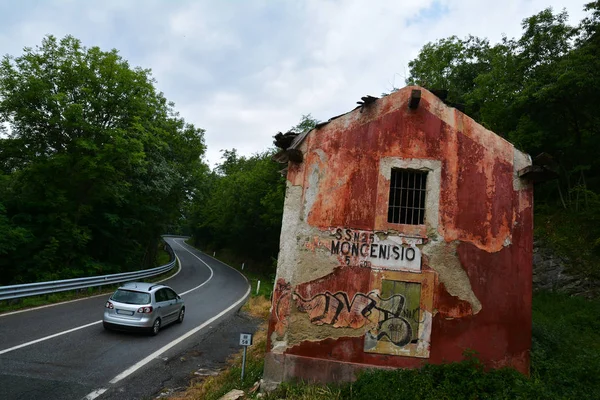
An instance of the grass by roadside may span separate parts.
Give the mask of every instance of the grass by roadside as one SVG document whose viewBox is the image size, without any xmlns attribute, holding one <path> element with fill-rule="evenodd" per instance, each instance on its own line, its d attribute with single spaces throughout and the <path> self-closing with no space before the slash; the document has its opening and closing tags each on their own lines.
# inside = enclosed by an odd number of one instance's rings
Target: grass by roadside
<svg viewBox="0 0 600 400">
<path fill-rule="evenodd" d="M 352 384 L 332 385 L 312 385 L 301 383 L 283 384 L 276 390 L 263 396 L 264 400 L 288 399 L 293 400 L 323 400 L 348 399 L 352 400 L 439 399 L 600 399 L 600 332 L 600 300 L 592 300 L 551 292 L 538 292 L 534 294 L 533 309 L 533 327 L 531 359 L 531 377 L 526 377 L 511 369 L 486 371 L 473 352 L 466 352 L 464 361 L 440 365 L 429 365 L 417 370 L 376 370 L 365 372 Z M 262 315 L 265 321 L 255 339 L 255 343 L 249 350 L 247 379 L 240 382 L 241 352 L 230 359 L 230 368 L 217 376 L 191 383 L 187 391 L 170 398 L 179 400 L 218 399 L 232 389 L 242 389 L 246 394 L 245 399 L 257 399 L 258 391 L 252 392 L 253 384 L 261 379 L 266 340 L 266 321 L 270 303 L 265 297 L 252 297 L 246 307 L 255 315 Z"/>
<path fill-rule="evenodd" d="M 255 383 L 261 379 L 263 370 L 264 357 L 266 346 L 267 325 L 266 320 L 268 316 L 270 307 L 270 301 L 263 296 L 252 296 L 248 301 L 242 310 L 256 317 L 262 318 L 264 321 L 255 333 L 253 337 L 253 345 L 248 347 L 246 361 L 245 376 L 242 382 L 241 377 L 242 351 L 235 354 L 228 361 L 229 367 L 217 376 L 196 380 L 192 380 L 186 391 L 174 395 L 168 398 L 175 400 L 188 400 L 197 399 L 216 400 L 233 389 L 241 389 L 248 393 L 251 391 Z"/>
<path fill-rule="evenodd" d="M 20 299 L 0 301 L 0 314 L 8 312 L 31 308 L 68 301 L 80 299 L 103 294 L 109 294 L 115 291 L 121 285 L 108 285 L 100 287 L 90 288 L 53 293 L 45 295 L 25 297 Z M 170 260 L 170 254 L 160 246 L 157 256 L 157 261 L 156 266 L 166 265 Z M 170 277 L 178 272 L 179 266 L 166 273 L 158 276 L 142 279 L 142 281 L 153 282 L 161 281 Z"/>
</svg>

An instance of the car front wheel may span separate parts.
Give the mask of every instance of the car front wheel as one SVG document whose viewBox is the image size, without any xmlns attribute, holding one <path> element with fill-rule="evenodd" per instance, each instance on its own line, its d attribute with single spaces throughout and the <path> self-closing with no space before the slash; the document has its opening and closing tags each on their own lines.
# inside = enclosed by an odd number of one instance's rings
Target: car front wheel
<svg viewBox="0 0 600 400">
<path fill-rule="evenodd" d="M 184 319 L 185 313 L 185 308 L 182 307 L 179 313 L 179 315 L 177 321 L 178 323 L 182 323 Z"/>
</svg>

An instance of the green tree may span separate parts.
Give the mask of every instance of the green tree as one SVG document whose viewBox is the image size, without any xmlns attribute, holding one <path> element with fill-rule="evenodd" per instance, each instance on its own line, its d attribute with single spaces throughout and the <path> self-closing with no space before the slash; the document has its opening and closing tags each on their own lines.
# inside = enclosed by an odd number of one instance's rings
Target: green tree
<svg viewBox="0 0 600 400">
<path fill-rule="evenodd" d="M 417 58 L 409 62 L 409 76 L 407 80 L 407 84 L 417 84 L 430 88 L 441 90 L 447 90 L 452 101 L 464 102 L 463 96 L 473 90 L 475 85 L 474 80 L 479 74 L 489 70 L 489 42 L 485 39 L 470 36 L 465 39 L 460 39 L 454 35 L 448 38 L 441 39 L 434 43 L 429 43 L 423 46 Z"/>
<path fill-rule="evenodd" d="M 271 159 L 277 150 L 273 149 L 247 157 L 239 155 L 236 149 L 222 151 L 222 162 L 211 172 L 204 175 L 202 190 L 196 192 L 188 210 L 188 218 L 189 228 L 197 243 L 204 248 L 217 250 L 226 249 L 247 260 L 257 261 L 268 269 L 273 265 L 271 261 L 277 258 L 285 192 L 285 179 L 280 172 L 284 167 Z M 308 114 L 302 116 L 298 124 L 291 128 L 290 132 L 301 133 L 314 128 L 318 121 Z"/>
<path fill-rule="evenodd" d="M 309 112 L 309 114 L 302 115 L 301 119 L 298 124 L 297 124 L 290 129 L 291 132 L 297 133 L 301 133 L 313 129 L 320 121 L 312 117 L 312 116 Z"/>
<path fill-rule="evenodd" d="M 210 195 L 197 200 L 191 220 L 194 237 L 205 248 L 231 250 L 238 256 L 262 262 L 266 261 L 269 266 L 269 261 L 277 256 L 285 187 L 284 180 L 279 171 L 281 167 L 270 159 L 275 152 L 269 151 L 248 157 L 240 156 L 235 149 L 223 152 L 223 160 L 211 175 Z"/>
<path fill-rule="evenodd" d="M 201 166 L 204 152 L 203 131 L 185 123 L 154 85 L 155 81 L 147 69 L 133 68 L 114 50 L 106 52 L 96 47 L 86 48 L 75 38 L 68 36 L 60 40 L 48 35 L 36 49 L 28 48 L 18 57 L 5 56 L 0 63 L 0 125 L 5 127 L 5 135 L 0 140 L 0 171 L 8 178 L 1 183 L 7 217 L 13 225 L 31 233 L 31 239 L 6 255 L 0 265 L 18 264 L 22 272 L 18 277 L 2 274 L 3 282 L 61 278 L 139 268 L 152 263 L 159 236 L 173 220 L 180 217 L 183 202 L 195 183 L 194 174 Z"/>
<path fill-rule="evenodd" d="M 464 40 L 453 37 L 425 45 L 418 57 L 410 63 L 411 75 L 406 82 L 419 84 L 431 89 L 449 89 L 449 101 L 466 104 L 466 112 L 486 127 L 505 137 L 533 156 L 543 153 L 551 155 L 559 176 L 558 180 L 536 186 L 536 215 L 538 219 L 557 222 L 555 227 L 563 247 L 570 247 L 570 255 L 577 259 L 583 253 L 588 253 L 588 261 L 596 258 L 591 255 L 600 253 L 600 210 L 597 199 L 600 192 L 600 160 L 596 154 L 600 146 L 600 38 L 600 0 L 585 5 L 589 15 L 576 26 L 567 24 L 568 14 L 564 11 L 555 13 L 549 8 L 524 20 L 521 38 L 504 38 L 499 44 L 491 45 L 485 40 L 470 37 Z M 570 227 L 567 232 L 561 227 Z"/>
</svg>

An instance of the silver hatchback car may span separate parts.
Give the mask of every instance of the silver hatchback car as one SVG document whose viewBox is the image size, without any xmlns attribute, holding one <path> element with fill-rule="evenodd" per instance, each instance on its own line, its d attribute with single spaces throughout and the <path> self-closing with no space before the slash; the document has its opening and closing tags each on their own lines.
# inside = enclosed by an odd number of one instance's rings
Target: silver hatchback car
<svg viewBox="0 0 600 400">
<path fill-rule="evenodd" d="M 119 287 L 106 302 L 103 319 L 103 325 L 105 329 L 126 330 L 133 330 L 137 329 L 148 330 L 152 335 L 156 335 L 162 327 L 174 322 L 182 323 L 185 315 L 185 307 L 184 300 L 170 287 L 160 284 L 154 284 L 142 282 L 132 282 Z"/>
</svg>

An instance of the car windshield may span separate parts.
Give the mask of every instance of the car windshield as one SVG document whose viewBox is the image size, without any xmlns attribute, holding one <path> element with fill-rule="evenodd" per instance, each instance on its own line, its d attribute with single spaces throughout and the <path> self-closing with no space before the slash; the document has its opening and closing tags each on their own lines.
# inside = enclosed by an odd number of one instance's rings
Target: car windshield
<svg viewBox="0 0 600 400">
<path fill-rule="evenodd" d="M 150 294 L 142 292 L 118 289 L 111 298 L 115 301 L 128 304 L 134 304 L 138 305 L 145 304 L 150 304 Z"/>
</svg>

